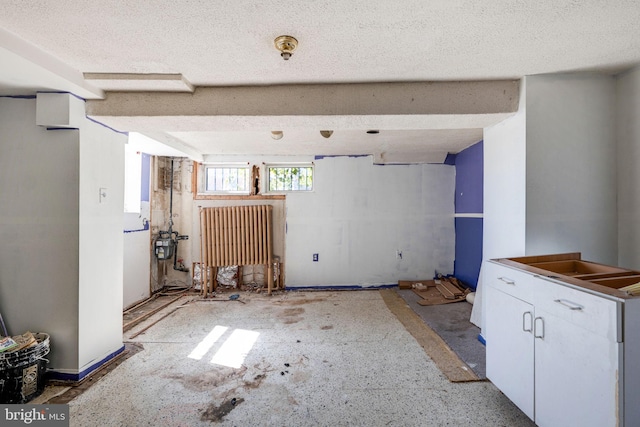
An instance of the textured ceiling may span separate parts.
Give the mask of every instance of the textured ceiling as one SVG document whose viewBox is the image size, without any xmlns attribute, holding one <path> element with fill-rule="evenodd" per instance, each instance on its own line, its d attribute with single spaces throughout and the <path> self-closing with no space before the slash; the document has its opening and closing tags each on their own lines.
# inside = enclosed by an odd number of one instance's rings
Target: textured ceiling
<svg viewBox="0 0 640 427">
<path fill-rule="evenodd" d="M 100 74 L 77 84 L 109 90 L 187 90 L 201 86 L 236 86 L 392 82 L 508 80 L 534 74 L 585 71 L 616 73 L 640 63 L 640 6 L 637 1 L 574 1 L 543 0 L 535 1 L 495 0 L 489 2 L 461 0 L 347 1 L 285 2 L 274 0 L 261 1 L 224 1 L 104 0 L 97 2 L 67 0 L 62 4 L 51 1 L 1 0 L 0 23 L 6 37 L 0 37 L 0 59 L 4 60 L 0 74 L 0 90 L 9 91 L 12 86 L 63 89 L 59 82 L 38 83 L 37 78 L 24 70 L 18 62 L 24 59 L 3 57 L 2 47 L 15 57 L 18 48 L 7 41 L 14 37 L 30 44 L 42 54 L 27 57 L 34 66 L 42 66 L 59 77 L 62 73 L 52 65 L 51 58 L 79 73 L 115 73 L 123 79 L 99 79 Z M 221 136 L 230 141 L 225 151 L 239 145 L 254 151 L 260 147 L 244 142 L 254 129 L 246 129 L 247 135 L 216 133 L 217 129 L 209 129 L 204 133 L 181 132 L 173 136 L 205 155 L 220 149 Z M 273 46 L 274 37 L 288 33 L 298 38 L 299 46 L 290 61 L 283 61 Z M 425 130 L 423 147 L 442 144 L 426 125 L 406 134 L 391 133 L 399 150 L 406 136 L 408 150 L 413 150 L 416 132 Z M 154 74 L 156 79 L 126 79 L 141 74 Z M 346 139 L 343 144 L 364 144 L 361 140 Z M 94 98 L 103 95 L 96 89 Z M 460 150 L 457 142 L 451 151 Z M 171 79 L 157 77 L 171 74 Z"/>
</svg>

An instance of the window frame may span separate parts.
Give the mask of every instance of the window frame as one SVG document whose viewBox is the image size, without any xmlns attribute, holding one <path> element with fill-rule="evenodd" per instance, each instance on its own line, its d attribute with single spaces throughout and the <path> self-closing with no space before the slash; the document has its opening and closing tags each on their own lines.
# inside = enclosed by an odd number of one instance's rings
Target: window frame
<svg viewBox="0 0 640 427">
<path fill-rule="evenodd" d="M 307 193 L 315 191 L 315 164 L 311 162 L 289 163 L 279 162 L 277 163 L 268 163 L 264 165 L 264 194 L 300 193 Z M 311 168 L 311 189 L 281 189 L 271 190 L 271 176 L 270 169 L 273 168 Z"/>
<path fill-rule="evenodd" d="M 208 195 L 251 195 L 251 181 L 252 167 L 250 163 L 246 162 L 239 163 L 236 162 L 232 163 L 202 163 L 202 177 L 199 194 Z M 235 169 L 239 170 L 242 169 L 246 170 L 246 190 L 208 190 L 207 186 L 208 178 L 208 169 Z"/>
</svg>

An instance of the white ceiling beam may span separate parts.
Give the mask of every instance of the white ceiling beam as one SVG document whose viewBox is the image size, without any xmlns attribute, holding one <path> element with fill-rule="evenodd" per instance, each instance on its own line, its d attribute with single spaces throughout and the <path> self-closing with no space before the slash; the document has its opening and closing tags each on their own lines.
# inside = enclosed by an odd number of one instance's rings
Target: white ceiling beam
<svg viewBox="0 0 640 427">
<path fill-rule="evenodd" d="M 159 91 L 182 92 L 194 92 L 194 87 L 182 74 L 176 73 L 151 73 L 147 74 L 133 73 L 84 73 L 84 78 L 96 86 L 106 91 Z"/>
<path fill-rule="evenodd" d="M 292 128 L 316 128 L 331 129 L 445 129 L 480 128 L 499 122 L 517 111 L 519 96 L 519 81 L 515 80 L 493 81 L 344 84 L 256 86 L 248 87 L 197 87 L 193 93 L 128 92 L 109 92 L 104 100 L 87 101 L 87 115 L 126 130 L 133 125 L 147 129 L 160 129 L 168 131 L 244 130 Z"/>
</svg>

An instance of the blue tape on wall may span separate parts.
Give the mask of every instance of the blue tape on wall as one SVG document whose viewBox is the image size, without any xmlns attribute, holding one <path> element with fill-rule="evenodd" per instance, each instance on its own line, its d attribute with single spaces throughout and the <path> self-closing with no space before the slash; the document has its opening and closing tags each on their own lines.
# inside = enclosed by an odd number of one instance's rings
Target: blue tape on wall
<svg viewBox="0 0 640 427">
<path fill-rule="evenodd" d="M 124 135 L 128 135 L 129 133 L 126 131 L 121 131 L 114 128 L 103 123 L 88 116 L 85 116 L 87 120 L 88 120 L 99 125 L 104 127 L 114 132 Z"/>
<path fill-rule="evenodd" d="M 71 92 L 65 91 L 38 91 L 38 93 L 43 93 L 48 94 L 46 93 L 61 94 L 67 94 L 72 96 L 84 102 L 86 102 L 86 99 L 78 95 Z"/>
<path fill-rule="evenodd" d="M 21 99 L 36 99 L 36 95 L 1 95 L 0 98 L 4 98 Z"/>
<path fill-rule="evenodd" d="M 362 154 L 358 155 L 316 155 L 313 160 L 321 160 L 325 158 L 345 157 L 350 158 L 354 158 L 367 157 L 372 156 L 369 154 Z"/>
<path fill-rule="evenodd" d="M 457 155 L 452 153 L 448 153 L 443 163 L 443 164 L 450 165 L 455 165 L 456 163 L 456 161 Z"/>
<path fill-rule="evenodd" d="M 47 372 L 47 377 L 50 379 L 64 381 L 73 381 L 77 382 L 83 379 L 88 375 L 106 363 L 117 356 L 125 350 L 124 344 L 123 346 L 105 357 L 101 360 L 93 364 L 89 367 L 83 371 L 76 374 L 64 373 L 53 370 Z"/>
</svg>

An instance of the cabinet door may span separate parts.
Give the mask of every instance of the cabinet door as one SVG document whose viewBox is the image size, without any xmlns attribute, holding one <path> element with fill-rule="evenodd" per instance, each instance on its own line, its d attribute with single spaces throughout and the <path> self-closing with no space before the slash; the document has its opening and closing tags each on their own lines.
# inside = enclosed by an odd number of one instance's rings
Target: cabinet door
<svg viewBox="0 0 640 427">
<path fill-rule="evenodd" d="M 505 293 L 491 286 L 486 286 L 484 293 L 486 316 L 485 320 L 486 332 L 486 365 L 487 377 L 513 402 L 529 417 L 533 420 L 534 412 L 534 340 L 531 332 L 534 314 L 532 305 Z"/>
<path fill-rule="evenodd" d="M 617 425 L 618 374 L 617 370 L 620 344 L 609 337 L 597 334 L 577 324 L 537 308 L 535 326 L 535 341 L 535 422 L 540 426 L 561 426 L 600 427 Z"/>
</svg>

